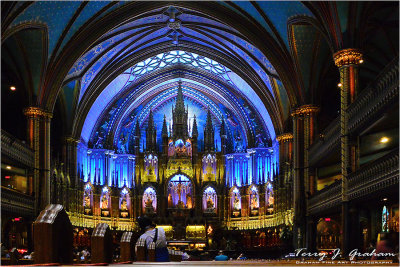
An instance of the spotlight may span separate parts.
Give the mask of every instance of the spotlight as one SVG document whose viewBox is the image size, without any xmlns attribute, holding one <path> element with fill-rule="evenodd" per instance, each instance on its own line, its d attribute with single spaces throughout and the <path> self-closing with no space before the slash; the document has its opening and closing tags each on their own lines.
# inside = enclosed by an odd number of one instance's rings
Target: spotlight
<svg viewBox="0 0 400 267">
<path fill-rule="evenodd" d="M 386 198 L 381 199 L 384 201 L 385 201 L 389 200 Z"/>
<path fill-rule="evenodd" d="M 337 83 L 339 84 L 336 86 L 341 87 L 343 86 L 342 83 Z"/>
<path fill-rule="evenodd" d="M 362 59 L 360 59 L 359 62 L 361 64 L 365 61 Z"/>
<path fill-rule="evenodd" d="M 380 143 L 387 143 L 389 140 L 390 139 L 386 137 L 382 137 L 380 140 Z"/>
<path fill-rule="evenodd" d="M 10 90 L 12 91 L 16 91 L 16 87 L 14 86 L 10 86 Z"/>
<path fill-rule="evenodd" d="M 11 168 L 11 166 L 6 166 L 6 169 L 10 170 Z"/>
</svg>

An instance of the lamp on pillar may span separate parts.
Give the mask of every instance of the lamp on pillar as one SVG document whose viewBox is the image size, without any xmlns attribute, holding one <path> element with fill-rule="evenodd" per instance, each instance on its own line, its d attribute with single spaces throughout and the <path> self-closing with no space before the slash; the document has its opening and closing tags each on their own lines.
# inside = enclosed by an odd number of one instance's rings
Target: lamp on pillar
<svg viewBox="0 0 400 267">
<path fill-rule="evenodd" d="M 363 63 L 363 54 L 357 49 L 350 48 L 338 51 L 333 56 L 335 64 L 339 69 L 340 77 L 340 83 L 343 85 L 340 87 L 341 110 L 340 110 L 341 152 L 341 164 L 342 186 L 342 231 L 343 235 L 342 244 L 342 249 L 345 254 L 349 251 L 349 231 L 350 233 L 348 217 L 348 171 L 350 166 L 350 152 L 348 130 L 348 116 L 347 112 L 348 104 L 353 102 L 356 96 L 358 87 L 358 65 Z"/>
<path fill-rule="evenodd" d="M 24 115 L 27 116 L 28 122 L 27 129 L 28 127 L 28 140 L 30 148 L 34 151 L 34 172 L 33 176 L 34 184 L 34 190 L 36 195 L 35 206 L 35 214 L 46 207 L 50 202 L 50 129 L 50 121 L 52 117 L 52 113 L 44 110 L 38 107 L 29 107 L 24 109 Z"/>
</svg>

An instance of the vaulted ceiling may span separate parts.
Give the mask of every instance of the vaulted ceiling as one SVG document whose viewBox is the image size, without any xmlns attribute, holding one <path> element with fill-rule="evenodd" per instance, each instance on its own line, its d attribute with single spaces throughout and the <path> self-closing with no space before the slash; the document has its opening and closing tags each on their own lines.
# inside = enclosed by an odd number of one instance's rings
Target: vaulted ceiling
<svg viewBox="0 0 400 267">
<path fill-rule="evenodd" d="M 96 2 L 39 1 L 35 2 L 2 2 L 2 115 L 4 110 L 36 105 L 53 112 L 60 121 L 62 135 L 86 136 L 87 142 L 115 105 L 133 112 L 115 115 L 110 122 L 116 123 L 110 138 L 115 142 L 114 134 L 119 133 L 118 128 L 132 115 L 142 118 L 144 125 L 149 104 L 157 102 L 160 110 L 174 96 L 178 79 L 184 81 L 184 97 L 200 109 L 212 108 L 216 125 L 230 116 L 239 124 L 244 137 L 255 143 L 259 132 L 266 132 L 263 138 L 267 139 L 290 129 L 289 109 L 305 104 L 315 104 L 321 106 L 320 127 L 324 126 L 337 115 L 339 104 L 339 93 L 336 87 L 338 80 L 338 69 L 333 65 L 332 54 L 340 49 L 352 47 L 361 49 L 366 57 L 360 71 L 360 85 L 361 89 L 374 79 L 381 69 L 398 55 L 398 2 L 317 2 L 271 1 L 249 2 L 245 1 L 229 2 Z M 215 63 L 201 69 L 185 62 L 163 66 L 167 61 L 157 60 L 157 55 L 165 55 L 174 51 L 180 51 L 189 57 L 194 55 Z M 148 90 L 155 93 L 140 103 L 134 103 L 128 95 Z M 18 96 L 26 98 L 23 102 L 14 100 L 17 93 L 8 91 L 10 84 L 18 87 Z M 90 127 L 85 121 L 89 116 L 95 120 Z M 4 126 L 12 128 L 11 120 Z M 17 118 L 22 120 L 23 114 L 16 114 Z M 161 92 L 171 92 L 163 96 Z"/>
</svg>

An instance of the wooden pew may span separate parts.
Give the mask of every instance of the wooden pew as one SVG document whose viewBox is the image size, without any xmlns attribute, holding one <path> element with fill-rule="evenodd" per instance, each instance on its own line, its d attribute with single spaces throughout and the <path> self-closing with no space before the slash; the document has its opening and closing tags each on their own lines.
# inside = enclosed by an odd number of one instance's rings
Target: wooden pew
<svg viewBox="0 0 400 267">
<path fill-rule="evenodd" d="M 107 223 L 101 223 L 97 225 L 92 234 L 91 241 L 91 255 L 92 253 L 91 263 L 112 263 L 113 247 L 113 241 L 111 231 Z"/>
<path fill-rule="evenodd" d="M 65 264 L 72 263 L 73 256 L 72 252 L 73 238 L 73 228 L 68 216 L 62 205 L 56 204 L 50 204 L 41 212 L 33 224 L 34 232 L 34 246 L 35 254 L 34 261 L 36 264 L 51 263 L 58 263 Z"/>
<path fill-rule="evenodd" d="M 120 249 L 121 247 L 120 254 L 120 261 L 122 262 L 126 262 L 133 261 L 135 256 L 134 248 L 135 246 L 135 241 L 136 241 L 132 232 L 124 232 L 121 238 L 120 243 Z"/>
</svg>

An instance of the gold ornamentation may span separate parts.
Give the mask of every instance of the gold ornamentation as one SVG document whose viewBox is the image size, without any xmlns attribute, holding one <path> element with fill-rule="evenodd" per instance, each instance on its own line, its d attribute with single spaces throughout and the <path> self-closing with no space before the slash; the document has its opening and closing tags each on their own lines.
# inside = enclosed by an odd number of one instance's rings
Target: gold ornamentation
<svg viewBox="0 0 400 267">
<path fill-rule="evenodd" d="M 280 142 L 288 142 L 293 141 L 293 134 L 291 133 L 285 133 L 283 134 L 282 134 L 276 137 L 277 141 Z"/>
<path fill-rule="evenodd" d="M 344 49 L 337 52 L 333 54 L 333 58 L 336 66 L 340 68 L 341 67 L 349 65 L 357 65 L 362 63 L 363 61 L 363 57 L 361 52 L 357 49 L 351 48 L 347 48 L 349 49 Z"/>
<path fill-rule="evenodd" d="M 24 109 L 24 115 L 31 117 L 37 117 L 52 118 L 52 113 L 44 110 L 38 107 L 29 107 Z"/>
<path fill-rule="evenodd" d="M 294 110 L 291 114 L 291 116 L 306 115 L 310 115 L 310 114 L 319 112 L 319 107 L 312 105 L 304 105 Z"/>
</svg>

